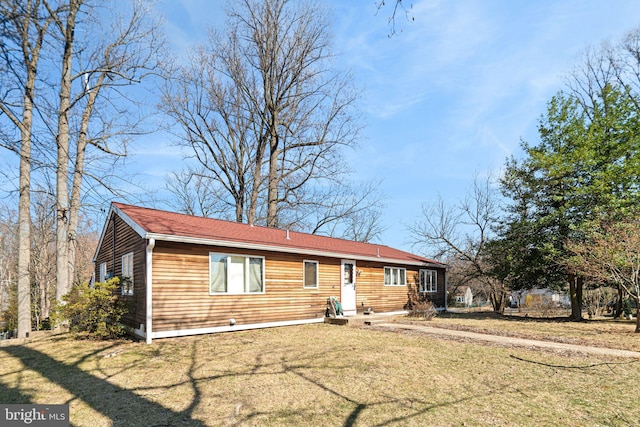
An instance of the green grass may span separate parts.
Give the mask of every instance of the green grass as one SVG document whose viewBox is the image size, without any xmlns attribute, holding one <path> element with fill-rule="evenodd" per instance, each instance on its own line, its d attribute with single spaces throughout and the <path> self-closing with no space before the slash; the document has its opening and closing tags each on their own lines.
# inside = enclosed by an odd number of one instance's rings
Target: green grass
<svg viewBox="0 0 640 427">
<path fill-rule="evenodd" d="M 640 372 L 640 361 L 535 351 L 439 339 L 415 333 L 391 332 L 318 324 L 155 341 L 153 345 L 126 341 L 73 341 L 67 334 L 43 339 L 22 346 L 0 347 L 0 403 L 69 403 L 72 426 L 281 425 L 363 426 L 410 425 L 422 426 L 539 425 L 640 425 L 640 411 L 635 392 Z"/>
</svg>

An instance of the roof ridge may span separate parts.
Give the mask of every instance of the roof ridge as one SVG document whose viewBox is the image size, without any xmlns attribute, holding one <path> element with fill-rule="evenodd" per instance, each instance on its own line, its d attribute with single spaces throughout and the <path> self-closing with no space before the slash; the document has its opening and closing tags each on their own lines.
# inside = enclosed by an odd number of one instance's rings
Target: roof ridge
<svg viewBox="0 0 640 427">
<path fill-rule="evenodd" d="M 172 215 L 176 215 L 195 218 L 200 218 L 206 220 L 218 221 L 236 225 L 251 227 L 256 227 L 271 231 L 273 230 L 284 231 L 289 231 L 290 233 L 294 233 L 311 236 L 336 240 L 341 240 L 346 242 L 355 243 L 384 247 L 396 250 L 402 250 L 380 243 L 366 242 L 339 237 L 329 236 L 322 234 L 316 234 L 298 230 L 276 227 L 269 227 L 264 225 L 247 223 L 224 219 L 210 217 L 199 215 L 193 215 L 181 212 L 177 212 L 164 209 L 155 208 L 118 202 L 111 202 L 115 205 L 118 205 L 128 207 L 166 213 Z"/>
<path fill-rule="evenodd" d="M 172 236 L 188 239 L 197 239 L 262 245 L 311 251 L 318 251 L 347 256 L 358 256 L 391 260 L 434 263 L 444 265 L 440 262 L 383 244 L 358 241 L 312 233 L 245 223 L 228 220 L 188 214 L 112 201 L 113 206 L 120 210 L 149 234 Z"/>
</svg>

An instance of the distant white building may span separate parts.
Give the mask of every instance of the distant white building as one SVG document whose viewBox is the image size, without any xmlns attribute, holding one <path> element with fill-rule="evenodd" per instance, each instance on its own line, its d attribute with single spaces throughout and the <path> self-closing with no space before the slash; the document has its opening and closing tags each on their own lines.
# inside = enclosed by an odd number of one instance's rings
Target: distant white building
<svg viewBox="0 0 640 427">
<path fill-rule="evenodd" d="M 570 300 L 568 295 L 564 293 L 546 288 L 542 289 L 536 288 L 528 290 L 524 290 L 511 293 L 510 302 L 511 307 L 523 307 L 546 306 L 570 306 Z"/>
<path fill-rule="evenodd" d="M 473 294 L 471 288 L 468 286 L 461 286 L 456 289 L 455 296 L 455 300 L 457 305 L 463 305 L 466 307 L 471 307 L 473 304 Z"/>
</svg>

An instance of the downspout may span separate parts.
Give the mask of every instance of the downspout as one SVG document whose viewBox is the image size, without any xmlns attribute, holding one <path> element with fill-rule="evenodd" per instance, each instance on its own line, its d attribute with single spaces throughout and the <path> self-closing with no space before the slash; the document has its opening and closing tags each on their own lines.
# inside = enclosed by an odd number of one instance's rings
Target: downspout
<svg viewBox="0 0 640 427">
<path fill-rule="evenodd" d="M 153 279 L 152 270 L 152 255 L 155 244 L 155 239 L 150 238 L 146 247 L 146 305 L 146 312 L 145 335 L 147 344 L 152 344 L 152 277 Z"/>
<path fill-rule="evenodd" d="M 448 310 L 448 271 L 449 267 L 447 266 L 446 265 L 444 273 L 445 275 L 445 306 L 444 304 L 445 312 L 449 311 Z"/>
<path fill-rule="evenodd" d="M 115 269 L 116 237 L 116 218 L 115 214 L 113 214 L 112 219 L 112 261 L 111 278 L 115 277 Z M 107 276 L 109 276 L 109 272 L 107 272 Z"/>
</svg>

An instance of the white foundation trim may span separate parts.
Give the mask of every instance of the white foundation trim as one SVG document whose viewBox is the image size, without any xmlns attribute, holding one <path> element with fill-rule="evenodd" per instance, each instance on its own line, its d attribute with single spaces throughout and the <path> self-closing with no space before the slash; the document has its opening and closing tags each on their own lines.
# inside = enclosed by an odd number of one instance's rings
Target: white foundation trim
<svg viewBox="0 0 640 427">
<path fill-rule="evenodd" d="M 152 339 L 165 338 L 186 336 L 193 335 L 246 330 L 255 329 L 275 327 L 301 325 L 305 324 L 320 323 L 324 323 L 324 317 L 319 318 L 274 322 L 258 323 L 242 325 L 225 326 L 204 328 L 187 329 L 153 332 L 147 334 L 147 343 Z"/>
</svg>

